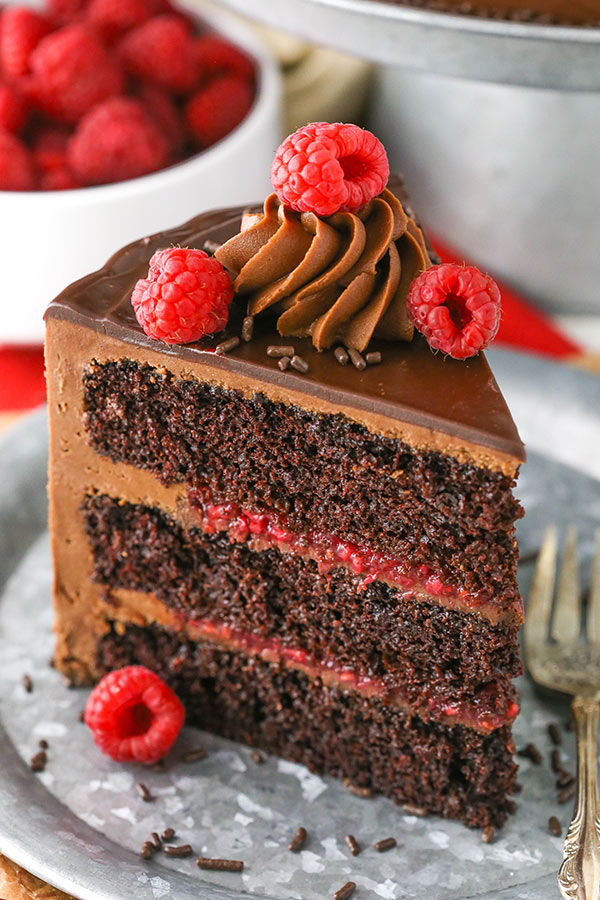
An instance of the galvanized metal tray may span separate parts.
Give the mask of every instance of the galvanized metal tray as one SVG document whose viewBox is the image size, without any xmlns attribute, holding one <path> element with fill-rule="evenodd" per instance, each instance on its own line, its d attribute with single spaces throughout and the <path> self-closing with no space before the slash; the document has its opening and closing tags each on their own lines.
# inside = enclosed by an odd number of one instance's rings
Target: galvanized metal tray
<svg viewBox="0 0 600 900">
<path fill-rule="evenodd" d="M 476 80 L 535 87 L 586 91 L 600 88 L 600 28 L 562 27 L 494 20 L 436 12 L 372 0 L 230 0 L 220 0 L 226 5 L 264 24 L 287 31 L 316 42 L 351 52 L 373 61 L 420 71 Z"/>
<path fill-rule="evenodd" d="M 49 882 L 83 900 L 149 900 L 162 897 L 178 900 L 234 900 L 245 896 L 261 900 L 321 900 L 351 878 L 358 884 L 356 898 L 455 900 L 548 900 L 557 896 L 556 873 L 561 856 L 561 840 L 548 834 L 547 817 L 557 813 L 566 826 L 571 807 L 556 805 L 553 775 L 546 760 L 551 748 L 546 729 L 549 722 L 567 720 L 565 703 L 535 694 L 527 679 L 521 679 L 523 707 L 515 729 L 517 747 L 533 739 L 547 757 L 541 767 L 521 758 L 519 809 L 493 843 L 483 845 L 479 833 L 440 819 L 419 819 L 382 798 L 360 799 L 350 794 L 339 782 L 311 774 L 302 767 L 274 758 L 256 766 L 248 748 L 202 734 L 209 758 L 192 765 L 181 762 L 181 754 L 199 741 L 199 733 L 187 728 L 163 773 L 116 764 L 101 756 L 78 717 L 87 696 L 86 690 L 68 690 L 49 663 L 52 647 L 50 599 L 51 572 L 46 525 L 46 422 L 43 410 L 9 433 L 0 445 L 0 851 Z M 517 491 L 528 513 L 519 526 L 520 549 L 524 555 L 536 549 L 547 521 L 578 521 L 584 557 L 589 558 L 594 523 L 600 522 L 600 482 L 582 472 L 596 472 L 600 430 L 597 380 L 591 376 L 517 354 L 496 352 L 489 356 L 531 452 Z M 170 824 L 182 842 L 190 842 L 197 854 L 241 858 L 247 863 L 243 873 L 201 873 L 192 861 L 157 857 L 145 863 L 138 855 L 142 841 Z M 50 742 L 48 768 L 38 776 L 27 765 L 42 738 Z M 286 846 L 299 824 L 306 826 L 310 838 L 301 854 L 290 853 Z M 350 857 L 343 836 L 351 831 L 365 848 L 359 857 Z M 399 847 L 384 854 L 374 852 L 373 842 L 393 834 Z M 567 768 L 574 768 L 573 735 L 567 735 L 562 751 Z M 145 804 L 134 789 L 142 778 L 157 800 Z M 522 589 L 527 590 L 532 566 L 522 566 Z M 24 691 L 23 674 L 33 678 L 33 693 Z"/>
</svg>

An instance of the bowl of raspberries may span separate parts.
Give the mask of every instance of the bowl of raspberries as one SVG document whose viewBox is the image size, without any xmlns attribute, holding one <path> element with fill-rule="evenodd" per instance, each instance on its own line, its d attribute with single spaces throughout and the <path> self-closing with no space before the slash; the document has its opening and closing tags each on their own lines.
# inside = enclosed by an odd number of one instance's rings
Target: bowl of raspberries
<svg viewBox="0 0 600 900">
<path fill-rule="evenodd" d="M 270 158 L 279 141 L 279 77 L 277 67 L 252 30 L 209 1 L 201 4 L 166 0 L 45 0 L 40 4 L 7 3 L 0 8 L 0 255 L 12 265 L 4 293 L 20 301 L 6 306 L 0 318 L 0 342 L 39 340 L 42 334 L 41 313 L 48 301 L 71 281 L 102 265 L 108 256 L 129 241 L 173 225 L 214 206 L 255 201 L 264 194 Z"/>
</svg>

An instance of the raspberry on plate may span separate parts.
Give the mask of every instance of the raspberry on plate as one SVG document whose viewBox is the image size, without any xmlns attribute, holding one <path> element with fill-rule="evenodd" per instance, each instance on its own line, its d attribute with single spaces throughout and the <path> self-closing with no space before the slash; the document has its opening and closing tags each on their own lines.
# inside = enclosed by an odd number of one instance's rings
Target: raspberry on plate
<svg viewBox="0 0 600 900">
<path fill-rule="evenodd" d="M 185 715 L 183 706 L 175 694 L 159 676 L 143 666 L 133 665 L 108 673 L 92 691 L 85 706 L 84 717 L 85 722 L 91 730 L 95 741 L 102 751 L 116 761 L 153 764 L 167 755 L 175 741 L 183 724 Z"/>
<path fill-rule="evenodd" d="M 100 103 L 84 116 L 69 143 L 67 155 L 69 164 L 76 178 L 84 185 L 102 184 L 134 178 L 152 172 L 165 166 L 169 160 L 170 150 L 169 143 L 159 128 L 149 116 L 140 102 L 130 98 L 116 97 Z"/>
<path fill-rule="evenodd" d="M 312 212 L 322 216 L 328 216 L 340 211 L 356 212 L 385 188 L 389 175 L 389 165 L 386 152 L 382 144 L 372 133 L 352 124 L 316 122 L 300 128 L 286 139 L 278 149 L 272 166 L 271 179 L 275 193 L 283 204 L 299 212 Z"/>
<path fill-rule="evenodd" d="M 28 110 L 27 108 L 28 104 L 25 98 L 15 85 L 0 82 L 0 127 L 7 131 L 15 133 L 19 131 L 25 122 Z"/>
<path fill-rule="evenodd" d="M 190 99 L 186 107 L 186 119 L 190 130 L 202 149 L 209 147 L 230 133 L 245 117 L 252 105 L 253 99 L 253 90 L 248 80 L 234 74 L 217 76 Z"/>
<path fill-rule="evenodd" d="M 42 16 L 28 7 L 12 6 L 3 10 L 0 21 L 0 68 L 8 78 L 18 78 L 26 74 L 29 70 L 29 57 L 42 38 L 46 36 L 51 29 L 50 23 Z"/>
<path fill-rule="evenodd" d="M 0 128 L 0 190 L 11 191 L 23 191 L 34 190 L 36 186 L 34 171 L 31 156 L 25 144 L 16 136 Z"/>
<path fill-rule="evenodd" d="M 455 264 L 444 264 L 430 267 L 412 281 L 407 301 L 408 311 L 416 327 L 425 337 L 432 348 L 437 349 L 457 359 L 462 359 L 475 355 L 493 340 L 499 328 L 501 311 L 501 299 L 498 287 L 494 280 L 475 267 Z"/>
<path fill-rule="evenodd" d="M 128 72 L 135 76 L 163 86 L 175 92 L 184 92 L 192 89 L 197 79 L 198 68 L 193 53 L 193 42 L 190 31 L 190 26 L 180 16 L 172 15 L 157 16 L 130 31 L 119 43 L 119 55 Z"/>
<path fill-rule="evenodd" d="M 30 64 L 33 75 L 32 93 L 42 109 L 50 116 L 69 123 L 75 123 L 94 105 L 107 98 L 121 93 L 124 87 L 123 73 L 95 35 L 83 25 L 69 25 L 50 34 L 41 41 L 31 55 Z"/>
<path fill-rule="evenodd" d="M 194 342 L 205 336 L 221 330 L 225 327 L 228 317 L 228 308 L 233 296 L 233 288 L 230 278 L 219 261 L 201 250 L 175 247 L 156 251 L 150 261 L 148 276 L 138 281 L 132 293 L 132 304 L 138 321 L 147 335 L 171 344 Z"/>
</svg>

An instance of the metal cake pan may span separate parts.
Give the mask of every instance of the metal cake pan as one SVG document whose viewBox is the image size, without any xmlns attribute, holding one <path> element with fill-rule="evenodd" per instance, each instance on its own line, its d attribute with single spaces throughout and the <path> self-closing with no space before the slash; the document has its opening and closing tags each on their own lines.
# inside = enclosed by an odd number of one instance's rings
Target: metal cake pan
<svg viewBox="0 0 600 900">
<path fill-rule="evenodd" d="M 307 39 L 354 53 L 372 61 L 413 70 L 475 80 L 567 90 L 594 91 L 600 89 L 600 28 L 575 28 L 492 20 L 475 17 L 454 15 L 370 0 L 220 0 L 230 7 L 267 25 L 292 32 Z"/>
</svg>

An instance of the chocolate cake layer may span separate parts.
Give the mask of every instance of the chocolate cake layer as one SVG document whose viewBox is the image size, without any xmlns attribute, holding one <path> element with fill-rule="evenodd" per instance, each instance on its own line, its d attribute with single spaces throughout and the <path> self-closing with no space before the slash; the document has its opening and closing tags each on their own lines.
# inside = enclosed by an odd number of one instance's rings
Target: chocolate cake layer
<svg viewBox="0 0 600 900">
<path fill-rule="evenodd" d="M 511 680 L 521 673 L 516 626 L 491 625 L 479 617 L 420 602 L 382 582 L 365 583 L 344 567 L 320 575 L 316 562 L 272 548 L 256 551 L 244 543 L 233 543 L 225 533 L 207 534 L 196 528 L 185 529 L 159 510 L 98 495 L 87 498 L 84 508 L 86 527 L 94 558 L 93 579 L 109 587 L 149 592 L 187 621 L 208 621 L 251 636 L 260 653 L 262 642 L 275 641 L 281 647 L 301 652 L 314 662 L 378 681 L 378 689 L 388 693 L 396 692 L 425 718 L 444 718 L 450 709 L 467 706 L 474 725 L 494 727 L 516 715 L 515 692 Z"/>
<path fill-rule="evenodd" d="M 390 4 L 429 9 L 433 11 L 536 24 L 569 25 L 579 25 L 596 26 L 600 25 L 600 0 L 503 0 L 496 2 L 489 0 L 442 0 L 382 0 Z"/>
<path fill-rule="evenodd" d="M 427 722 L 388 706 L 375 697 L 365 697 L 324 685 L 320 680 L 310 680 L 303 674 L 265 661 L 179 638 L 163 629 L 131 626 L 119 634 L 112 629 L 98 645 L 98 668 L 102 673 L 133 663 L 146 665 L 167 681 L 185 704 L 188 723 L 309 766 L 309 770 L 348 779 L 352 784 L 381 792 L 398 803 L 415 804 L 433 813 L 461 820 L 471 826 L 502 825 L 507 816 L 507 795 L 514 790 L 516 768 L 511 757 L 512 743 L 508 727 L 483 735 L 461 726 L 449 727 Z"/>
<path fill-rule="evenodd" d="M 259 392 L 252 397 L 193 379 L 176 379 L 167 371 L 124 359 L 92 364 L 84 374 L 86 425 L 91 446 L 111 459 L 151 471 L 165 483 L 184 483 L 200 492 L 209 484 L 212 502 L 239 502 L 253 511 L 273 510 L 281 515 L 283 524 L 295 531 L 323 531 L 368 548 L 410 560 L 413 567 L 427 566 L 454 588 L 493 599 L 498 606 L 514 604 L 518 599 L 513 521 L 523 513 L 511 492 L 511 477 L 466 463 L 436 451 L 419 451 L 399 439 L 376 434 L 340 415 L 324 415 L 273 401 Z"/>
</svg>

